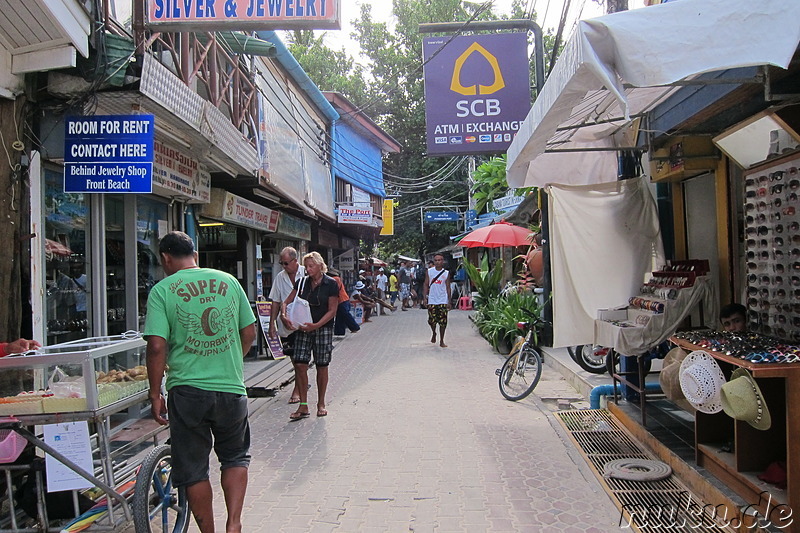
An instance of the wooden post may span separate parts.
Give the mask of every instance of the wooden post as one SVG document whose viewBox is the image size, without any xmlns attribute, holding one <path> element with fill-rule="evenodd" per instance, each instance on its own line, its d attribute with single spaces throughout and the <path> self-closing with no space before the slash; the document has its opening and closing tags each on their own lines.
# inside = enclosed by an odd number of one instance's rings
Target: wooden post
<svg viewBox="0 0 800 533">
<path fill-rule="evenodd" d="M 24 186 L 26 169 L 20 168 L 20 156 L 22 152 L 21 127 L 24 118 L 18 110 L 23 108 L 23 99 L 14 100 L 0 100 L 0 129 L 3 146 L 0 159 L 0 217 L 3 222 L 0 226 L 0 240 L 9 252 L 4 260 L 0 262 L 0 294 L 4 295 L 6 305 L 0 306 L 0 341 L 13 340 L 20 337 L 22 293 L 21 288 L 22 263 L 31 256 L 28 249 L 29 240 L 22 241 L 21 236 L 30 234 L 26 220 L 29 212 L 29 190 Z M 30 179 L 40 179 L 39 175 Z M 26 265 L 25 271 L 29 273 L 29 269 Z"/>
</svg>

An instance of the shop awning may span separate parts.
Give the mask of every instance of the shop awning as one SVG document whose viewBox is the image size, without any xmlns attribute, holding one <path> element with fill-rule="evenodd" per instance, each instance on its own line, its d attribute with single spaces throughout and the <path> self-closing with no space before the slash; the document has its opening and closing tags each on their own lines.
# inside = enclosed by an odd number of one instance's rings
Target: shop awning
<svg viewBox="0 0 800 533">
<path fill-rule="evenodd" d="M 617 150 L 635 146 L 636 118 L 652 109 L 685 82 L 705 73 L 748 66 L 769 65 L 786 68 L 800 43 L 800 3 L 781 0 L 683 0 L 609 15 L 581 22 L 565 47 L 554 68 L 508 151 L 507 180 L 511 187 L 545 186 L 550 183 L 582 185 L 617 180 Z"/>
<path fill-rule="evenodd" d="M 274 44 L 268 41 L 245 34 L 241 32 L 226 31 L 216 33 L 217 38 L 222 40 L 234 53 L 274 58 L 277 54 L 277 50 Z"/>
</svg>

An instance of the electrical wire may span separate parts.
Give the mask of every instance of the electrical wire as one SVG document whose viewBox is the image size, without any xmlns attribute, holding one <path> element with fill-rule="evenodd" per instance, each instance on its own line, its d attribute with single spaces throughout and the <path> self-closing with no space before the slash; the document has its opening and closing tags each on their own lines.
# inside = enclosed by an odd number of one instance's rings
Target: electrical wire
<svg viewBox="0 0 800 533">
<path fill-rule="evenodd" d="M 270 99 L 259 84 L 255 84 L 256 89 L 260 92 L 271 106 L 278 111 L 273 102 L 278 100 L 286 114 L 295 118 L 300 117 L 308 127 L 317 130 L 311 133 L 298 122 L 296 127 L 285 119 L 283 121 L 311 151 L 325 163 L 325 154 L 316 151 L 319 147 L 314 145 L 303 137 L 303 132 L 309 137 L 318 139 L 321 135 L 331 147 L 348 156 L 350 160 L 344 158 L 336 162 L 341 166 L 346 167 L 366 178 L 367 182 L 354 176 L 347 176 L 358 185 L 371 189 L 375 184 L 370 179 L 372 175 L 365 174 L 364 168 L 383 175 L 384 183 L 388 183 L 396 188 L 401 188 L 400 181 L 409 184 L 423 184 L 415 190 L 409 190 L 404 192 L 421 192 L 427 189 L 429 185 L 435 185 L 451 176 L 452 172 L 448 171 L 447 167 L 453 158 L 431 174 L 412 178 L 396 175 L 385 171 L 382 166 L 380 168 L 372 166 L 372 162 L 363 159 L 349 150 L 335 139 L 330 133 L 323 129 L 296 105 L 291 93 L 284 91 L 279 95 L 274 85 L 266 77 L 261 69 L 254 63 L 256 73 L 265 83 L 276 99 Z M 222 41 L 218 43 L 233 54 L 228 43 Z M 462 156 L 460 163 L 466 162 L 467 158 Z M 480 9 L 473 17 L 480 15 Z M 391 179 L 397 180 L 394 184 Z M 483 8 L 488 7 L 485 3 Z"/>
</svg>

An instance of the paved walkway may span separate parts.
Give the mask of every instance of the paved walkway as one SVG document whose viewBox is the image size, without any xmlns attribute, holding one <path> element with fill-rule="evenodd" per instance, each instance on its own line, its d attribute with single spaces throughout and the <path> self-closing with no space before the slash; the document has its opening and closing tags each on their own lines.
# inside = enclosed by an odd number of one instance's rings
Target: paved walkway
<svg viewBox="0 0 800 533">
<path fill-rule="evenodd" d="M 476 332 L 465 312 L 451 311 L 446 350 L 430 343 L 425 311 L 413 310 L 375 319 L 336 345 L 331 366 L 327 418 L 314 417 L 315 403 L 310 403 L 312 417 L 292 423 L 287 419 L 294 406 L 287 405 L 290 388 L 283 389 L 275 399 L 262 399 L 251 420 L 253 458 L 244 515 L 244 532 L 395 532 L 418 531 L 443 532 L 609 532 L 618 530 L 618 512 L 578 454 L 562 434 L 547 405 L 535 395 L 517 403 L 502 399 L 494 371 L 503 361 Z M 554 371 L 548 369 L 536 392 L 540 396 L 577 396 Z M 218 531 L 224 531 L 224 504 L 215 482 Z M 309 393 L 310 402 L 316 402 L 315 385 Z"/>
</svg>

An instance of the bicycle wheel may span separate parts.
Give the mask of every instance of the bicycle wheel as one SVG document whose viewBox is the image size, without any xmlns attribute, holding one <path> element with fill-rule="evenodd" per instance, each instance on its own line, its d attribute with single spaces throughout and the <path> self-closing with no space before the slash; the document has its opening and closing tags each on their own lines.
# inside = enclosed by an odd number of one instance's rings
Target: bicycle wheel
<svg viewBox="0 0 800 533">
<path fill-rule="evenodd" d="M 501 370 L 499 380 L 500 391 L 507 400 L 518 401 L 528 396 L 537 385 L 542 373 L 542 358 L 536 348 L 526 343 L 519 352 L 513 353 L 506 361 Z"/>
<path fill-rule="evenodd" d="M 185 533 L 188 529 L 190 518 L 190 512 L 184 489 L 173 488 L 171 474 L 171 448 L 167 445 L 161 445 L 152 450 L 143 461 L 137 476 L 136 485 L 132 505 L 132 511 L 136 533 Z"/>
</svg>

